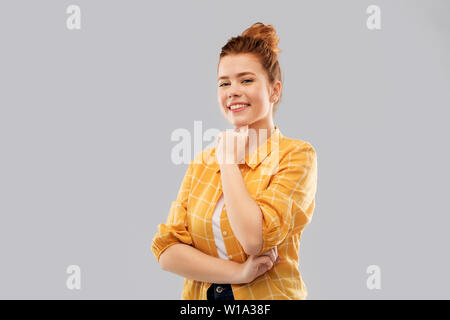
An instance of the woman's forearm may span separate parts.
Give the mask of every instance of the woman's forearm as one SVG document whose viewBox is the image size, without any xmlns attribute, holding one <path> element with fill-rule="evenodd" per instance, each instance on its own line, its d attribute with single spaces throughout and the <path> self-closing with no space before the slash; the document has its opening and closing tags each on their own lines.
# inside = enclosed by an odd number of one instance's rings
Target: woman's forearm
<svg viewBox="0 0 450 320">
<path fill-rule="evenodd" d="M 224 284 L 234 284 L 241 283 L 239 279 L 239 275 L 241 268 L 241 264 L 240 263 L 211 256 L 206 254 L 199 250 L 191 246 L 180 243 L 168 247 L 160 256 L 159 262 L 163 270 L 171 272 L 189 279 L 205 282 Z"/>
<path fill-rule="evenodd" d="M 223 185 L 224 200 L 226 205 L 228 218 L 233 232 L 245 251 L 249 255 L 257 255 L 261 249 L 263 241 L 262 213 L 260 208 L 248 191 L 241 173 L 236 164 L 220 164 L 222 187 Z"/>
</svg>

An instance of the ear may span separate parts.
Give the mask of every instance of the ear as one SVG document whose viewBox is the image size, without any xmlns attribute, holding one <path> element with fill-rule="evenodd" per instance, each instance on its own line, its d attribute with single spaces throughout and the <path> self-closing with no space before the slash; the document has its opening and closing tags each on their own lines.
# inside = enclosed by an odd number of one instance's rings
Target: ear
<svg viewBox="0 0 450 320">
<path fill-rule="evenodd" d="M 270 101 L 272 102 L 276 102 L 280 98 L 282 87 L 281 81 L 277 80 L 276 80 L 272 86 L 272 92 L 270 97 Z"/>
</svg>

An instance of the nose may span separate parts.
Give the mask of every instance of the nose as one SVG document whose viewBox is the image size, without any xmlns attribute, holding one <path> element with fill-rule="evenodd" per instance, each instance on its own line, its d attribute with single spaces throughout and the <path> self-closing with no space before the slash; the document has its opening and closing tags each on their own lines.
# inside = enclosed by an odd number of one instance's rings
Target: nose
<svg viewBox="0 0 450 320">
<path fill-rule="evenodd" d="M 228 89 L 227 95 L 229 99 L 230 98 L 237 96 L 242 96 L 241 91 L 238 85 L 235 85 L 231 84 Z"/>
</svg>

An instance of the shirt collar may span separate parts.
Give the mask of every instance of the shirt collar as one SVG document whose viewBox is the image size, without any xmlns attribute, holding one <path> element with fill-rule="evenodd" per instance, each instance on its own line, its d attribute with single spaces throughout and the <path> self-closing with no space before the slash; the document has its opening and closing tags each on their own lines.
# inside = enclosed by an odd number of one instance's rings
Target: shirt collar
<svg viewBox="0 0 450 320">
<path fill-rule="evenodd" d="M 245 158 L 245 162 L 252 170 L 256 168 L 271 152 L 274 148 L 278 148 L 280 139 L 283 136 L 279 128 L 275 124 L 274 131 L 268 139 L 264 142 L 259 145 L 257 149 L 249 154 Z M 216 172 L 220 172 L 220 166 L 217 161 L 216 154 L 216 147 L 213 147 L 212 151 L 208 160 L 207 161 L 208 165 L 213 167 Z"/>
</svg>

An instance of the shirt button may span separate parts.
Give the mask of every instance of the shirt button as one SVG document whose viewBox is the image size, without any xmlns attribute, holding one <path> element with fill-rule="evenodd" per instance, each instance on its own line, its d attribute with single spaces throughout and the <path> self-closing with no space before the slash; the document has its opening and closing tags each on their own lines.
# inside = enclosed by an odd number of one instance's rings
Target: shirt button
<svg viewBox="0 0 450 320">
<path fill-rule="evenodd" d="M 227 232 L 225 231 L 223 231 L 223 235 L 226 236 L 227 234 Z"/>
</svg>

